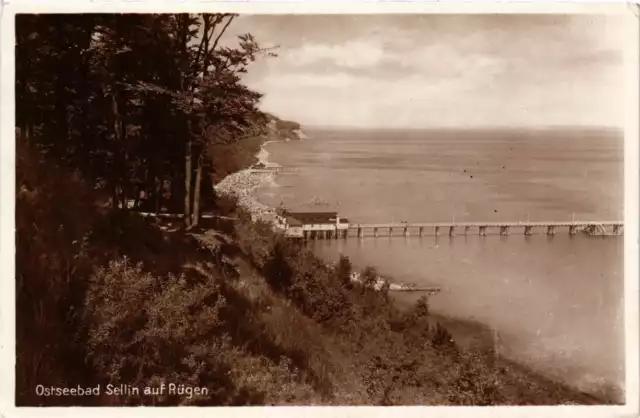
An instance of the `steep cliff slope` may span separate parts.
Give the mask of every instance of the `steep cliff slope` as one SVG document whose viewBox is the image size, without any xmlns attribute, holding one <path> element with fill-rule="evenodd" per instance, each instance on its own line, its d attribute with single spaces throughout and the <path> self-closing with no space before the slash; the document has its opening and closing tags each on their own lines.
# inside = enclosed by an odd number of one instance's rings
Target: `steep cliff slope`
<svg viewBox="0 0 640 418">
<path fill-rule="evenodd" d="M 274 115 L 268 113 L 269 122 L 267 126 L 267 140 L 282 140 L 286 141 L 293 140 L 300 140 L 308 138 L 301 129 L 300 123 L 281 119 Z"/>
</svg>

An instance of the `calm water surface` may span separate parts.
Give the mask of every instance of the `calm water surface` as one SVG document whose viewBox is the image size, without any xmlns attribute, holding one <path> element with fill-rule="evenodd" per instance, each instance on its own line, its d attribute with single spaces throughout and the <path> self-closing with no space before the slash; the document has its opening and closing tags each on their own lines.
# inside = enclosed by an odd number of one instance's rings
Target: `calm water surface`
<svg viewBox="0 0 640 418">
<path fill-rule="evenodd" d="M 620 134 L 608 131 L 543 130 L 527 131 L 357 131 L 318 130 L 308 132 L 311 138 L 305 141 L 269 144 L 270 159 L 287 167 L 275 184 L 260 191 L 258 198 L 266 203 L 301 210 L 337 210 L 352 223 L 369 222 L 506 221 L 621 220 L 623 209 L 623 140 Z M 332 260 L 345 253 L 358 267 L 374 264 L 383 273 L 407 283 L 440 285 L 443 291 L 430 299 L 432 310 L 454 317 L 477 320 L 497 330 L 500 352 L 554 378 L 592 392 L 622 387 L 624 379 L 623 298 L 623 239 L 615 237 L 570 236 L 561 228 L 553 239 L 542 234 L 525 238 L 517 228 L 510 237 L 469 235 L 412 237 L 351 239 L 315 243 L 318 254 Z M 414 296 L 402 296 L 401 300 L 409 303 Z"/>
</svg>

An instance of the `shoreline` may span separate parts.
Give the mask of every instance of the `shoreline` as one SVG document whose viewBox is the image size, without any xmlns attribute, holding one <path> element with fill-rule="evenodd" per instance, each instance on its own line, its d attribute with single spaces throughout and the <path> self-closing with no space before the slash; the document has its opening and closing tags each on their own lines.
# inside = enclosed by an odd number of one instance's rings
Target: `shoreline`
<svg viewBox="0 0 640 418">
<path fill-rule="evenodd" d="M 439 323 L 449 331 L 455 342 L 462 348 L 494 353 L 497 368 L 509 370 L 515 379 L 528 379 L 534 384 L 549 388 L 562 393 L 579 397 L 584 404 L 599 405 L 624 405 L 624 390 L 621 394 L 615 385 L 608 385 L 596 388 L 594 390 L 582 389 L 576 385 L 569 384 L 548 375 L 518 360 L 509 358 L 495 349 L 495 339 L 499 337 L 489 325 L 476 320 L 457 317 L 435 311 L 429 313 L 429 319 L 432 324 Z M 401 306 L 406 307 L 401 301 L 396 300 Z"/>
<path fill-rule="evenodd" d="M 240 206 L 249 212 L 253 221 L 261 220 L 273 224 L 275 221 L 276 209 L 268 205 L 261 203 L 254 195 L 259 188 L 264 187 L 267 183 L 275 181 L 276 171 L 258 171 L 252 168 L 247 168 L 229 175 L 214 186 L 215 193 L 222 195 L 236 198 Z M 269 162 L 268 158 L 269 154 L 265 147 L 270 143 L 279 142 L 283 141 L 270 140 L 264 142 L 255 156 L 258 161 L 266 167 L 273 167 L 273 164 Z"/>
<path fill-rule="evenodd" d="M 275 180 L 276 171 L 256 171 L 249 168 L 227 176 L 214 187 L 217 193 L 237 197 L 239 205 L 249 212 L 253 221 L 261 220 L 267 222 L 275 227 L 276 209 L 257 200 L 254 194 L 258 189 Z M 497 364 L 502 368 L 506 368 L 515 374 L 515 378 L 528 379 L 535 383 L 563 393 L 578 395 L 587 404 L 619 404 L 625 402 L 617 400 L 618 394 L 598 394 L 581 390 L 577 386 L 562 382 L 546 375 L 525 364 L 508 358 L 495 352 Z M 440 323 L 448 329 L 457 344 L 465 348 L 474 348 L 482 350 L 494 350 L 495 334 L 488 325 L 471 319 L 455 317 L 434 311 L 429 314 L 432 321 Z M 269 154 L 265 147 L 270 143 L 287 141 L 270 140 L 263 143 L 255 157 L 266 167 L 282 167 L 268 160 Z M 393 302 L 401 309 L 407 308 L 407 303 L 397 299 Z M 395 287 L 401 287 L 402 283 L 388 280 Z M 428 297 L 434 297 L 432 292 Z"/>
<path fill-rule="evenodd" d="M 286 141 L 274 140 L 268 140 L 261 145 L 260 150 L 255 156 L 258 160 L 258 163 L 261 163 L 267 167 L 273 166 L 280 167 L 280 165 L 269 161 L 268 158 L 270 154 L 266 148 L 267 144 L 274 143 L 284 142 Z"/>
<path fill-rule="evenodd" d="M 217 192 L 236 196 L 240 205 L 244 207 L 251 215 L 254 221 L 258 219 L 268 222 L 274 227 L 278 227 L 275 219 L 276 213 L 276 209 L 259 201 L 254 194 L 259 188 L 264 187 L 267 183 L 275 181 L 276 171 L 257 171 L 250 168 L 238 172 L 228 176 L 214 187 Z M 389 284 L 389 290 L 396 292 L 403 292 L 410 291 L 421 292 L 429 297 L 435 295 L 440 291 L 440 287 L 430 286 L 423 289 L 415 286 L 395 281 L 388 277 L 379 276 L 378 280 L 374 286 L 378 290 L 382 289 L 385 279 Z M 268 168 L 273 167 L 282 168 L 279 164 L 270 162 L 268 158 L 270 154 L 265 147 L 270 143 L 289 142 L 285 140 L 268 140 L 263 143 L 255 156 L 258 160 L 258 162 Z M 353 272 L 351 281 L 355 282 L 360 282 L 359 273 Z M 240 189 L 236 192 L 229 190 L 235 187 Z M 308 138 L 305 134 L 304 138 Z"/>
</svg>

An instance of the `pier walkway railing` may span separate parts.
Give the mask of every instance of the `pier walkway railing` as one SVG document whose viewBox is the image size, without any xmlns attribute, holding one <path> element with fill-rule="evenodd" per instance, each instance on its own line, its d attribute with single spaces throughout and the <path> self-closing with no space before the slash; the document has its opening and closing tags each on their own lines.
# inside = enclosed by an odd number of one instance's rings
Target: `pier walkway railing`
<svg viewBox="0 0 640 418">
<path fill-rule="evenodd" d="M 378 236 L 393 236 L 394 231 L 401 231 L 403 236 L 409 236 L 415 234 L 422 236 L 432 230 L 435 236 L 440 235 L 441 228 L 447 230 L 450 237 L 454 236 L 457 231 L 462 231 L 465 235 L 472 229 L 482 236 L 486 236 L 488 229 L 496 230 L 501 235 L 510 235 L 511 229 L 521 228 L 525 235 L 532 235 L 533 228 L 541 228 L 545 230 L 547 235 L 555 235 L 556 229 L 564 227 L 568 229 L 569 234 L 575 235 L 577 231 L 583 231 L 593 235 L 601 234 L 608 235 L 621 235 L 624 225 L 623 221 L 566 221 L 556 222 L 552 221 L 540 222 L 528 222 L 461 222 L 457 223 L 451 222 L 425 223 L 383 223 L 353 224 L 349 225 L 349 230 L 355 232 L 355 236 L 360 237 L 367 235 Z M 348 231 L 345 236 L 349 236 Z"/>
</svg>

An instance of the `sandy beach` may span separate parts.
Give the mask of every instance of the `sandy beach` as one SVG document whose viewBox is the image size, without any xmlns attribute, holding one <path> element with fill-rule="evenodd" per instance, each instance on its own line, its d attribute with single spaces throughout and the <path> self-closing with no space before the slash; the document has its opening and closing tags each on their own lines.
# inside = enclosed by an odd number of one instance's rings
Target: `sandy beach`
<svg viewBox="0 0 640 418">
<path fill-rule="evenodd" d="M 237 198 L 240 206 L 250 213 L 253 221 L 260 220 L 272 223 L 275 219 L 275 209 L 267 205 L 260 203 L 253 195 L 256 190 L 275 180 L 276 172 L 249 168 L 232 174 L 226 177 L 213 187 L 218 194 Z M 265 147 L 270 143 L 280 141 L 266 141 L 261 147 L 260 151 L 256 155 L 257 161 L 267 167 L 272 167 L 277 166 L 268 161 L 269 154 Z"/>
<path fill-rule="evenodd" d="M 283 142 L 281 141 L 277 141 L 271 140 L 263 143 L 260 150 L 256 155 L 257 160 L 258 158 L 258 163 L 262 164 L 267 167 L 278 166 L 280 165 L 273 163 L 268 160 L 269 155 L 270 155 L 266 147 L 268 144 L 276 142 Z"/>
</svg>

